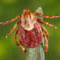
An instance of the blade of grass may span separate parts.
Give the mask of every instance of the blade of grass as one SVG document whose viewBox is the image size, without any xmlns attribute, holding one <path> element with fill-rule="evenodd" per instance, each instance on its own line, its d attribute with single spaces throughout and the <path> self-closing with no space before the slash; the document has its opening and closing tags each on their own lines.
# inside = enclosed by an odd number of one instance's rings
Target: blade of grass
<svg viewBox="0 0 60 60">
<path fill-rule="evenodd" d="M 42 44 L 41 45 L 35 48 L 29 48 L 27 51 L 27 53 L 26 60 L 45 60 L 45 55 L 43 47 L 44 47 L 44 39 L 43 37 Z M 35 11 L 42 14 L 43 14 L 42 8 L 40 7 Z M 42 19 L 44 18 L 40 17 L 38 18 Z"/>
</svg>

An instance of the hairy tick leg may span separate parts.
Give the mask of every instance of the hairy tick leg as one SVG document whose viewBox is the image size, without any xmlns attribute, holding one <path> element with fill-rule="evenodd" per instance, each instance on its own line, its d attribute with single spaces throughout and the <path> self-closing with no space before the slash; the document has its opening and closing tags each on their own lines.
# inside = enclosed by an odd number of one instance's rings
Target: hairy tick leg
<svg viewBox="0 0 60 60">
<path fill-rule="evenodd" d="M 17 22 L 9 32 L 10 33 L 7 33 L 6 37 L 7 39 L 8 35 L 10 35 L 16 27 L 17 26 Z"/>
<path fill-rule="evenodd" d="M 48 50 L 48 42 L 47 38 L 44 34 L 43 32 L 43 36 L 45 40 L 45 45 L 46 49 L 45 47 L 45 52 L 49 51 Z"/>
<path fill-rule="evenodd" d="M 16 36 L 18 32 L 18 30 L 15 32 L 14 39 L 15 44 L 21 48 L 23 52 L 26 52 L 26 50 L 23 46 L 18 43 L 17 44 L 16 37 Z"/>
<path fill-rule="evenodd" d="M 4 25 L 10 23 L 14 21 L 19 17 L 21 16 L 19 15 L 17 16 L 12 19 L 5 22 L 0 22 L 0 25 Z"/>
<path fill-rule="evenodd" d="M 39 13 L 35 13 L 36 15 L 41 16 L 45 18 L 56 18 L 60 17 L 60 15 L 57 15 L 53 16 L 55 15 L 51 16 L 45 15 Z"/>
<path fill-rule="evenodd" d="M 26 49 L 21 45 L 19 47 L 21 48 L 24 53 L 26 53 Z"/>
<path fill-rule="evenodd" d="M 49 26 L 57 28 L 56 27 L 56 26 L 51 24 L 47 22 L 42 20 L 43 19 L 37 18 L 37 20 Z"/>
<path fill-rule="evenodd" d="M 49 38 L 49 36 L 48 32 L 44 26 L 42 25 L 41 24 L 41 28 L 45 31 L 47 39 Z"/>
<path fill-rule="evenodd" d="M 16 38 L 16 36 L 18 32 L 18 29 L 15 33 L 14 38 L 14 43 L 18 46 L 21 44 L 17 43 Z"/>
</svg>

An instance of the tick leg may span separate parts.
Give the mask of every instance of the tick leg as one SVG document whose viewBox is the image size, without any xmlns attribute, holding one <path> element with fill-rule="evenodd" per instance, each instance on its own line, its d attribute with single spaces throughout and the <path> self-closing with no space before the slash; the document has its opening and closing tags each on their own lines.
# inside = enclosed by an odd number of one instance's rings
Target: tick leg
<svg viewBox="0 0 60 60">
<path fill-rule="evenodd" d="M 45 52 L 49 51 L 48 50 L 48 42 L 47 38 L 43 33 L 43 37 L 45 38 L 45 47 L 46 45 Z"/>
<path fill-rule="evenodd" d="M 26 53 L 26 50 L 22 45 L 18 46 L 22 49 L 22 51 Z"/>
<path fill-rule="evenodd" d="M 17 44 L 16 37 L 16 36 L 18 32 L 18 30 L 15 32 L 14 39 L 15 44 L 21 48 L 23 52 L 26 52 L 25 48 L 21 45 L 18 43 Z"/>
<path fill-rule="evenodd" d="M 10 23 L 14 21 L 19 17 L 21 16 L 19 15 L 10 20 L 5 22 L 0 22 L 0 25 L 4 25 Z"/>
<path fill-rule="evenodd" d="M 44 19 L 37 18 L 37 20 L 49 26 L 57 28 L 56 26 L 49 23 L 45 21 L 42 20 Z"/>
<path fill-rule="evenodd" d="M 45 31 L 47 39 L 49 38 L 49 36 L 48 32 L 45 27 L 41 25 L 41 28 Z"/>
<path fill-rule="evenodd" d="M 14 38 L 14 43 L 18 46 L 21 44 L 17 43 L 16 38 L 16 36 L 18 32 L 18 29 L 15 33 Z"/>
<path fill-rule="evenodd" d="M 10 35 L 16 27 L 17 25 L 17 23 L 16 23 L 11 30 L 7 33 L 6 37 L 7 39 L 8 35 Z"/>
<path fill-rule="evenodd" d="M 60 15 L 57 15 L 53 16 L 55 15 L 51 16 L 45 15 L 39 13 L 35 13 L 36 15 L 41 16 L 45 18 L 56 18 L 60 17 Z"/>
</svg>

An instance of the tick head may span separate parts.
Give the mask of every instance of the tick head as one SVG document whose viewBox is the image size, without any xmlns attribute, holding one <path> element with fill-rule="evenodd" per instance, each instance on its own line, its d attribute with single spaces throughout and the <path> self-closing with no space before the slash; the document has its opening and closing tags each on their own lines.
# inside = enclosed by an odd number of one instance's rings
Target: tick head
<svg viewBox="0 0 60 60">
<path fill-rule="evenodd" d="M 25 12 L 25 13 L 21 15 L 21 25 L 24 29 L 29 31 L 33 29 L 36 22 L 36 18 L 34 14 L 30 12 Z"/>
<path fill-rule="evenodd" d="M 27 8 L 26 7 L 23 11 L 23 13 L 29 12 L 29 9 Z"/>
</svg>

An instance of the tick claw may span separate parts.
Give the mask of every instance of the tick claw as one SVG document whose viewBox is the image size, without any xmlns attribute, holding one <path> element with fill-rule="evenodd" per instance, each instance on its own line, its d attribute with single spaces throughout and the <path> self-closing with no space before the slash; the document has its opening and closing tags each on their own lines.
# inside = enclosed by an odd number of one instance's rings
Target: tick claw
<svg viewBox="0 0 60 60">
<path fill-rule="evenodd" d="M 26 53 L 28 51 L 26 50 L 23 52 Z"/>
<path fill-rule="evenodd" d="M 8 37 L 7 35 L 6 38 Z"/>
<path fill-rule="evenodd" d="M 54 28 L 57 29 L 57 27 Z"/>
</svg>

